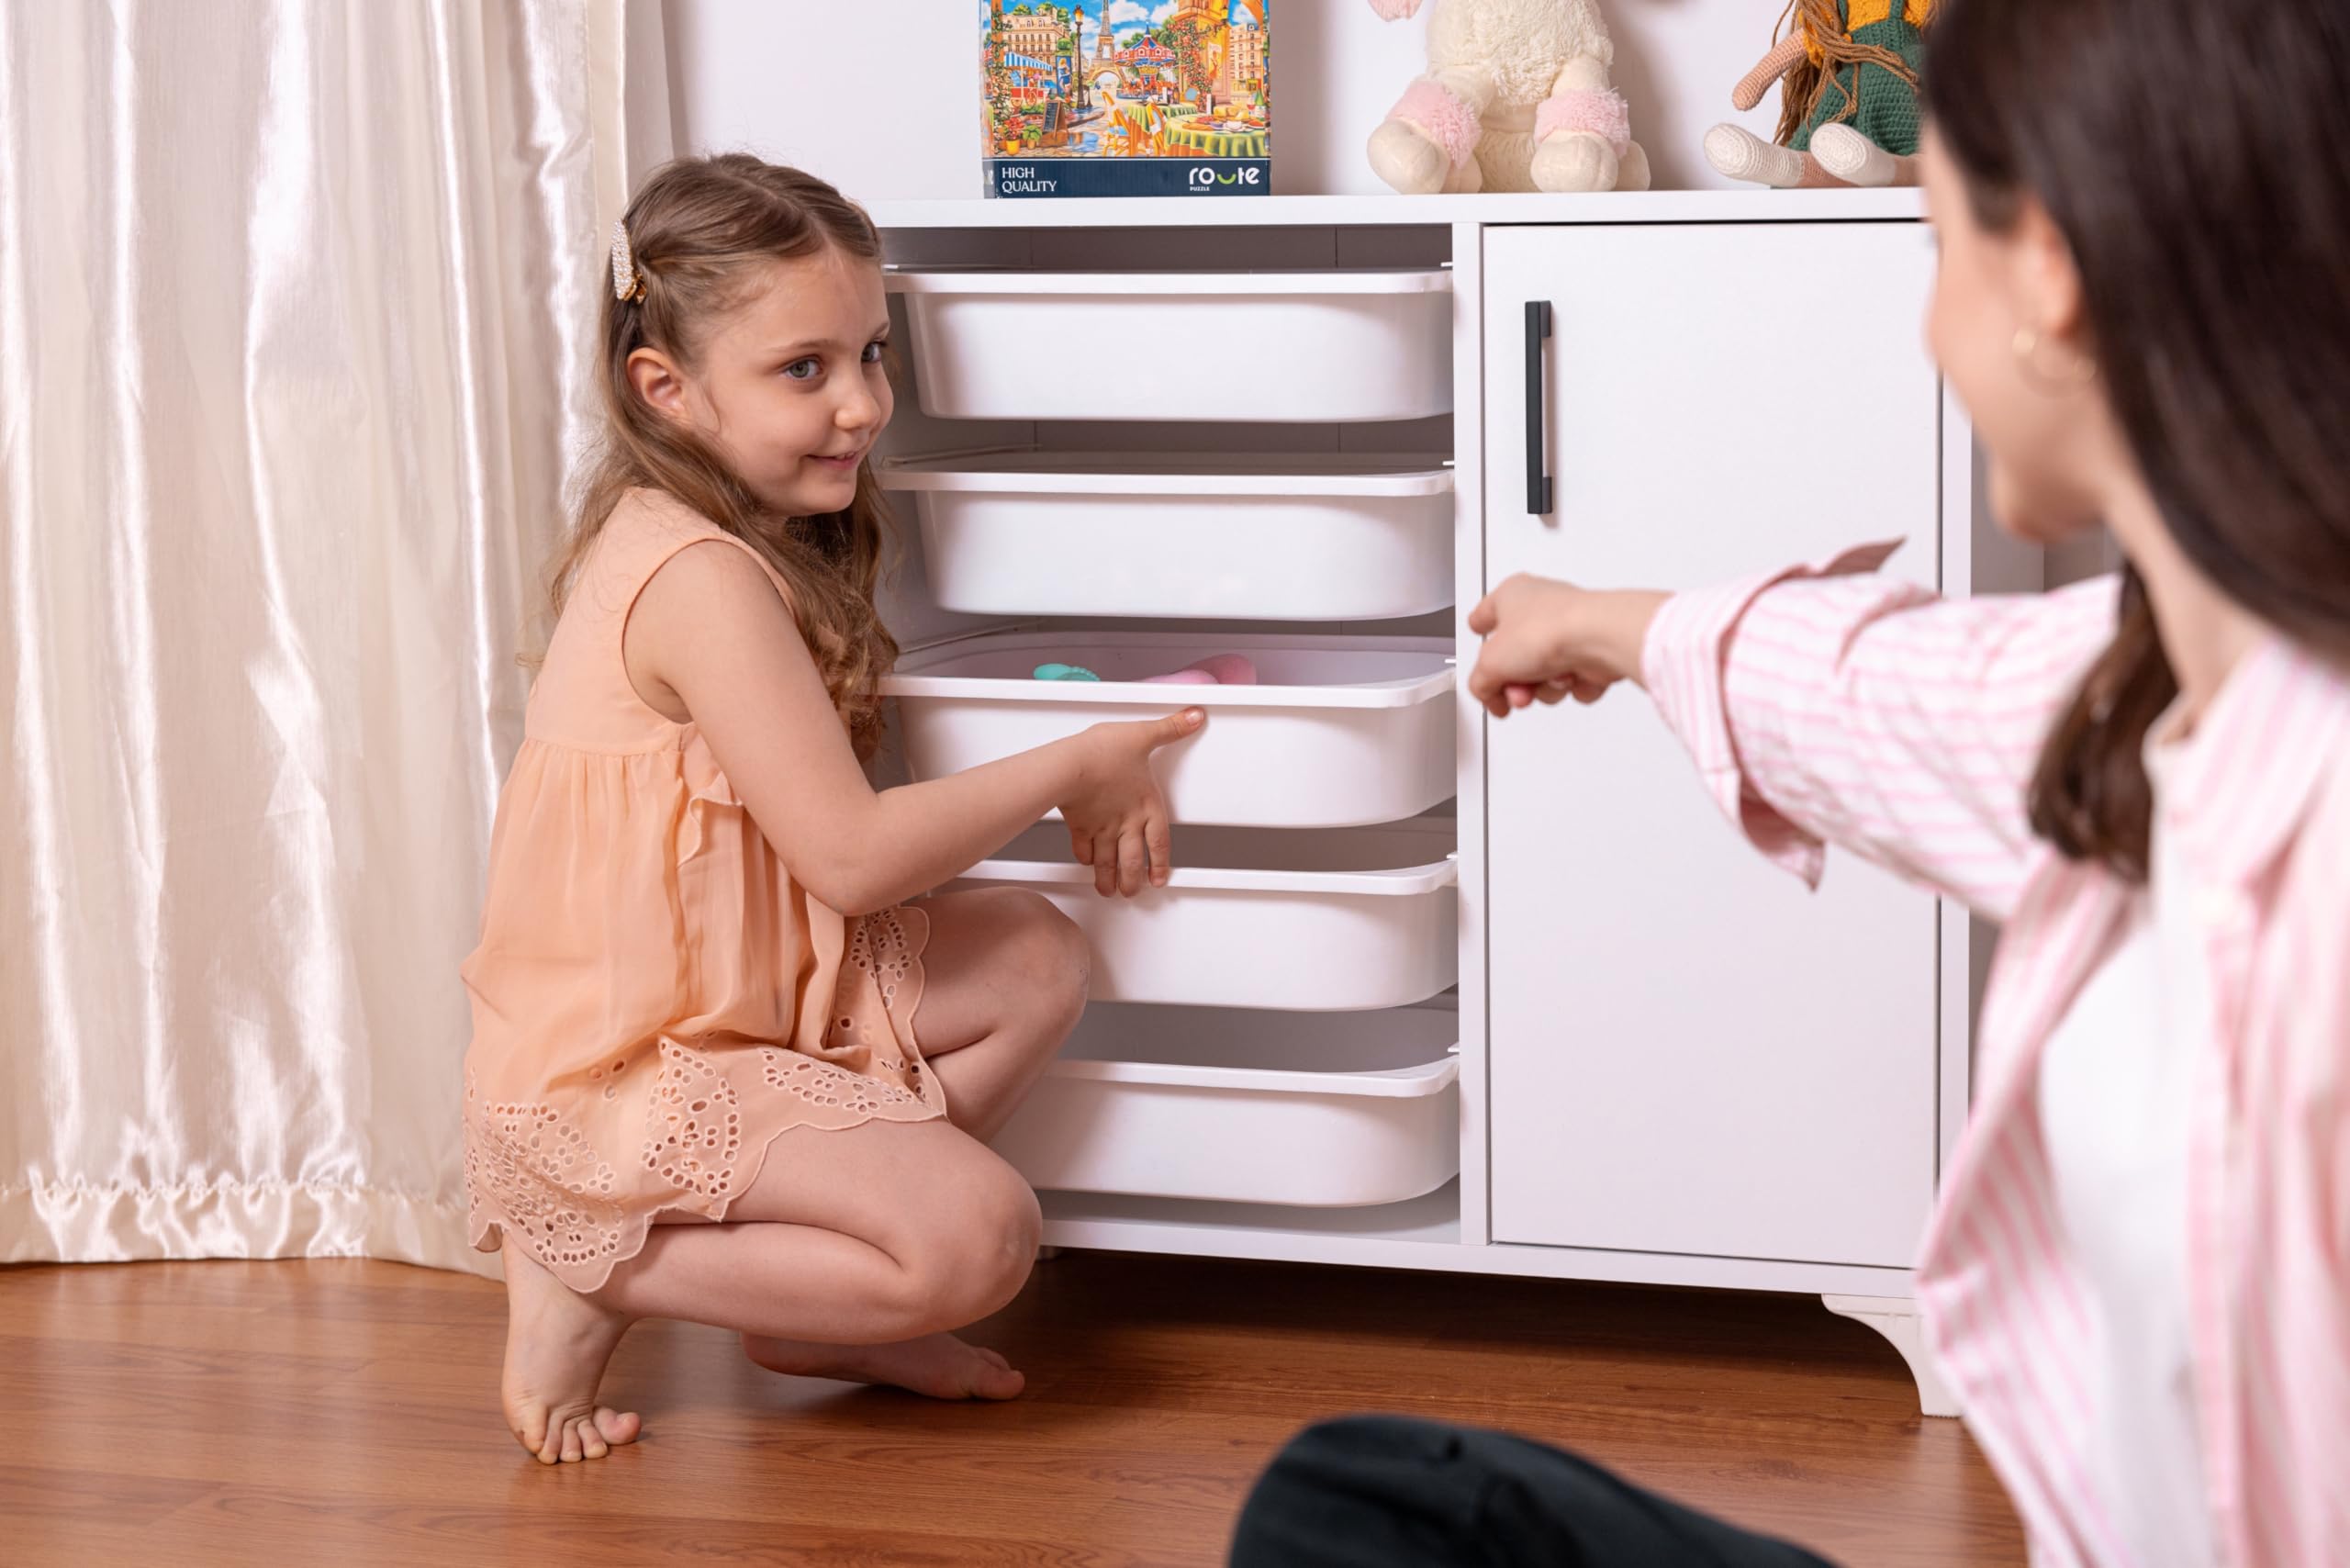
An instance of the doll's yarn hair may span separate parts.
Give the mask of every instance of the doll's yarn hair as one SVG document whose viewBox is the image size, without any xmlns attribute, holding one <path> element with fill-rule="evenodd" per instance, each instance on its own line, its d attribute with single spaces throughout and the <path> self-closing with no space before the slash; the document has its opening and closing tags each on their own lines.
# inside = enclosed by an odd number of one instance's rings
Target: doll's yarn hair
<svg viewBox="0 0 2350 1568">
<path fill-rule="evenodd" d="M 1791 24 L 1806 42 L 1806 56 L 1782 79 L 1781 115 L 1775 140 L 1788 146 L 1831 92 L 1844 100 L 1827 123 L 1847 121 L 1859 111 L 1859 97 L 1844 86 L 1841 77 L 1847 65 L 1874 64 L 1893 73 L 1915 91 L 1920 86 L 1919 77 L 1907 62 L 1891 50 L 1858 42 L 1846 29 L 1835 0 L 1790 0 L 1774 37 L 1785 36 Z M 1897 10 L 1903 0 L 1892 0 Z"/>
</svg>

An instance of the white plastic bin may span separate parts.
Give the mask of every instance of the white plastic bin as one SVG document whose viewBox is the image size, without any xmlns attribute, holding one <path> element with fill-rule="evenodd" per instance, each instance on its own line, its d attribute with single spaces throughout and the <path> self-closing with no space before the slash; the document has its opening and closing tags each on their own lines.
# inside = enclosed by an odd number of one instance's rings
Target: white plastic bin
<svg viewBox="0 0 2350 1568">
<path fill-rule="evenodd" d="M 1430 1008 L 1313 1020 L 1208 1010 L 1095 1008 L 991 1146 L 1039 1189 L 1327 1207 L 1402 1202 L 1440 1187 L 1459 1172 L 1457 1014 Z"/>
<path fill-rule="evenodd" d="M 996 451 L 884 465 L 878 473 L 884 488 L 915 497 L 931 593 L 942 609 L 970 613 L 1305 621 L 1390 620 L 1441 610 L 1453 603 L 1453 476 L 1439 456 L 1051 454 Z"/>
<path fill-rule="evenodd" d="M 1076 274 L 935 270 L 891 272 L 886 286 L 906 301 L 920 406 L 939 418 L 1323 422 L 1408 420 L 1451 410 L 1452 295 L 1449 272 L 1425 271 Z"/>
<path fill-rule="evenodd" d="M 1422 638 L 1244 637 L 1174 633 L 1020 633 L 985 635 L 908 655 L 880 689 L 899 701 L 906 763 L 915 779 L 939 777 L 1053 741 L 1099 722 L 1148 718 L 1199 705 L 1210 715 L 1204 732 L 1159 754 L 1159 773 L 1174 819 L 1186 823 L 1287 827 L 1349 826 L 1412 818 L 1452 797 L 1456 789 L 1454 680 L 1449 640 Z M 1148 685 L 1139 679 L 1220 653 L 1240 653 L 1254 660 L 1261 684 L 1231 687 Z M 1082 666 L 1105 678 L 1099 682 L 1036 681 L 1034 669 L 1049 661 Z"/>
<path fill-rule="evenodd" d="M 1043 823 L 968 872 L 957 887 L 1003 885 L 1029 888 L 1048 899 L 1084 931 L 1092 951 L 1091 994 L 1093 1000 L 1306 1011 L 1361 1011 L 1419 1002 L 1453 986 L 1458 977 L 1456 826 L 1450 819 L 1430 818 L 1381 828 L 1308 834 L 1225 828 L 1175 828 L 1169 885 L 1127 896 L 1105 897 L 1095 890 L 1092 869 L 1074 862 L 1066 828 Z"/>
</svg>

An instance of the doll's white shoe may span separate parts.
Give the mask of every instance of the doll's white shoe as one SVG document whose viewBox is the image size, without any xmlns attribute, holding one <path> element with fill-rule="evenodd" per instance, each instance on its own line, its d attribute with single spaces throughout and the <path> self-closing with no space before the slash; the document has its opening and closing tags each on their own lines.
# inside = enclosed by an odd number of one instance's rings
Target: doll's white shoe
<svg viewBox="0 0 2350 1568">
<path fill-rule="evenodd" d="M 1826 172 L 1856 186 L 1888 186 L 1895 183 L 1900 170 L 1897 158 L 1847 124 L 1831 123 L 1821 126 L 1814 132 L 1809 148 Z"/>
<path fill-rule="evenodd" d="M 1779 188 L 1794 188 L 1802 183 L 1804 173 L 1803 154 L 1762 140 L 1740 126 L 1723 122 L 1708 131 L 1704 140 L 1704 151 L 1710 165 L 1728 178 Z"/>
</svg>

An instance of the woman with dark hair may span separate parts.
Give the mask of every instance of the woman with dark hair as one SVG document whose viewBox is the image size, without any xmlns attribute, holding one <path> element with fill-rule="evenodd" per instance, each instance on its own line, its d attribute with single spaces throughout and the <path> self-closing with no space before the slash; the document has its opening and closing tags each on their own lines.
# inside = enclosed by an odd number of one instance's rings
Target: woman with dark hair
<svg viewBox="0 0 2350 1568">
<path fill-rule="evenodd" d="M 1989 458 L 1993 507 L 2009 531 L 2044 543 L 2105 525 L 2129 562 L 2121 576 L 2043 596 L 1946 603 L 1871 571 L 1883 547 L 1773 578 L 1671 597 L 1512 578 L 1472 613 L 1484 644 L 1470 689 L 1495 717 L 1630 679 L 1647 688 L 1731 816 L 1762 853 L 1811 879 L 1829 843 L 1892 867 L 2002 924 L 2003 939 L 1977 1045 L 1978 1097 L 1919 1260 L 1916 1286 L 1935 1360 L 2025 1523 L 2034 1564 L 2350 1564 L 2350 8 L 2330 4 L 2224 6 L 2174 0 L 1946 0 L 1935 20 L 1924 183 L 1942 255 L 1928 333 Z M 1677 1508 L 1573 1458 L 1500 1435 L 1371 1419 L 1315 1428 L 1282 1454 L 1242 1517 L 1235 1563 L 1817 1562 L 1809 1554 Z"/>
</svg>

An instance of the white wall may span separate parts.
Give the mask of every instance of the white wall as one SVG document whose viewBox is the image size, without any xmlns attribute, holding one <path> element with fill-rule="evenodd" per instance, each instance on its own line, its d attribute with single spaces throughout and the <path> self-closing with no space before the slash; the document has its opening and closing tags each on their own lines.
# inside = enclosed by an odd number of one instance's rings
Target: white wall
<svg viewBox="0 0 2350 1568">
<path fill-rule="evenodd" d="M 624 84 L 627 190 L 632 196 L 647 172 L 675 154 L 676 118 L 668 87 L 667 28 L 662 0 L 625 0 Z M 607 214 L 608 221 L 621 215 Z"/>
<path fill-rule="evenodd" d="M 859 199 L 980 196 L 979 33 L 977 0 L 666 0 L 670 111 L 680 152 L 743 149 L 817 172 Z M 1287 195 L 1383 191 L 1360 157 L 1363 143 L 1421 63 L 1427 9 L 1409 22 L 1382 23 L 1364 0 L 1270 0 L 1274 44 L 1274 190 Z M 1782 0 L 1602 0 L 1617 44 L 1617 79 L 1662 188 L 1722 185 L 1699 151 L 1703 131 L 1721 118 L 1739 118 L 1767 138 L 1776 124 L 1775 95 L 1745 117 L 1729 110 L 1729 89 L 1767 47 Z"/>
</svg>

